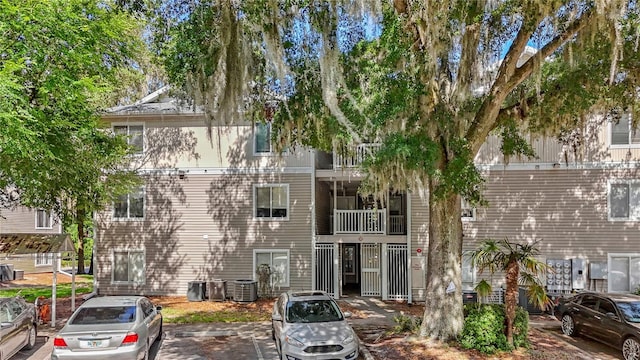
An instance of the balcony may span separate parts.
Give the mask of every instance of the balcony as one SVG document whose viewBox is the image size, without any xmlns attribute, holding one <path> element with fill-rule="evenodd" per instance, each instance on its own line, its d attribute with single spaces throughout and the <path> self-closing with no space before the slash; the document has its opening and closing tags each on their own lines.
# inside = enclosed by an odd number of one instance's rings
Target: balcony
<svg viewBox="0 0 640 360">
<path fill-rule="evenodd" d="M 379 149 L 381 144 L 370 143 L 366 144 L 354 145 L 349 147 L 345 156 L 340 155 L 335 150 L 333 153 L 333 166 L 334 170 L 339 169 L 346 169 L 355 168 L 359 166 L 364 160 L 367 156 L 375 152 Z"/>
<path fill-rule="evenodd" d="M 371 210 L 334 210 L 334 215 L 331 215 L 330 230 L 331 234 L 372 234 L 401 235 L 406 234 L 405 229 L 406 220 L 404 215 L 392 215 L 387 217 L 387 209 L 373 209 Z"/>
</svg>

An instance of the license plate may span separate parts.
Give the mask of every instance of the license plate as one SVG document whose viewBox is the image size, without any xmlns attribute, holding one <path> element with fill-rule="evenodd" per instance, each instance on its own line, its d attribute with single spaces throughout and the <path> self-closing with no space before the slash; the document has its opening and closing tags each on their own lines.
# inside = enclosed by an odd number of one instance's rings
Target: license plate
<svg viewBox="0 0 640 360">
<path fill-rule="evenodd" d="M 86 341 L 82 341 L 81 343 L 81 347 L 84 348 L 102 348 L 107 346 L 108 342 L 107 341 L 99 340 L 90 340 Z"/>
</svg>

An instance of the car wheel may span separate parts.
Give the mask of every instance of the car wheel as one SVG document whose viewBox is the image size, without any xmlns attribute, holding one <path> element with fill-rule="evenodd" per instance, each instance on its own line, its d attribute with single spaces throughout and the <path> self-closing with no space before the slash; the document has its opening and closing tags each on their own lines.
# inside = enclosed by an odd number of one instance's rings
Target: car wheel
<svg viewBox="0 0 640 360">
<path fill-rule="evenodd" d="M 623 343 L 622 350 L 623 358 L 626 360 L 640 360 L 640 344 L 636 338 L 627 338 Z"/>
<path fill-rule="evenodd" d="M 577 334 L 576 326 L 573 318 L 571 315 L 565 314 L 562 318 L 562 323 L 561 327 L 564 334 L 570 336 L 576 336 Z"/>
<path fill-rule="evenodd" d="M 37 332 L 36 327 L 35 325 L 32 325 L 29 329 L 27 341 L 27 344 L 25 345 L 25 349 L 29 350 L 34 348 L 36 343 Z"/>
</svg>

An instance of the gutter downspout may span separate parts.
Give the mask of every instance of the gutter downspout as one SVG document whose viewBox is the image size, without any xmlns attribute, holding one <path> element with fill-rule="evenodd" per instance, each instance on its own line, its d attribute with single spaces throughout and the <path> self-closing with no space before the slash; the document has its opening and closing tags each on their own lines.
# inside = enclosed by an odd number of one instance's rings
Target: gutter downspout
<svg viewBox="0 0 640 360">
<path fill-rule="evenodd" d="M 408 285 L 407 283 L 408 295 L 408 304 L 412 304 L 412 246 L 411 248 L 412 241 L 411 236 L 412 216 L 411 199 L 412 193 L 409 191 L 407 191 L 407 253 L 408 258 L 407 265 L 408 266 L 407 273 L 407 277 Z"/>
<path fill-rule="evenodd" d="M 312 250 L 311 259 L 311 274 L 312 290 L 316 290 L 316 271 L 317 273 L 316 264 L 317 261 L 316 256 L 316 243 L 317 239 L 316 234 L 316 201 L 315 203 L 316 195 L 316 168 L 315 164 L 316 158 L 316 150 L 311 150 L 311 161 L 312 165 L 311 172 L 311 236 L 311 252 Z"/>
</svg>

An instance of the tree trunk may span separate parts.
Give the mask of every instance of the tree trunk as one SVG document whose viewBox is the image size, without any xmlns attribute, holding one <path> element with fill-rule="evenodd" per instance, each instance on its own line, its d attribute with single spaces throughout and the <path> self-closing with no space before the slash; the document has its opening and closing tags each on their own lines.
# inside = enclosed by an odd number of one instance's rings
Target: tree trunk
<svg viewBox="0 0 640 360">
<path fill-rule="evenodd" d="M 464 319 L 463 315 L 461 281 L 462 228 L 461 217 L 461 202 L 458 195 L 452 194 L 436 200 L 432 193 L 435 187 L 434 180 L 430 180 L 429 221 L 429 249 L 428 256 L 425 312 L 420 331 L 420 336 L 447 341 L 455 339 L 462 332 Z"/>
<path fill-rule="evenodd" d="M 518 288 L 519 268 L 518 263 L 515 259 L 511 259 L 507 265 L 505 277 L 506 284 L 505 303 L 505 318 L 506 324 L 505 333 L 508 343 L 513 346 L 513 325 L 515 320 L 515 316 L 517 303 Z"/>
<path fill-rule="evenodd" d="M 84 265 L 84 246 L 85 234 L 84 227 L 85 215 L 84 210 L 79 209 L 76 214 L 77 230 L 78 236 L 78 240 L 77 259 L 78 257 L 77 272 L 79 274 L 84 274 L 85 270 Z"/>
</svg>

